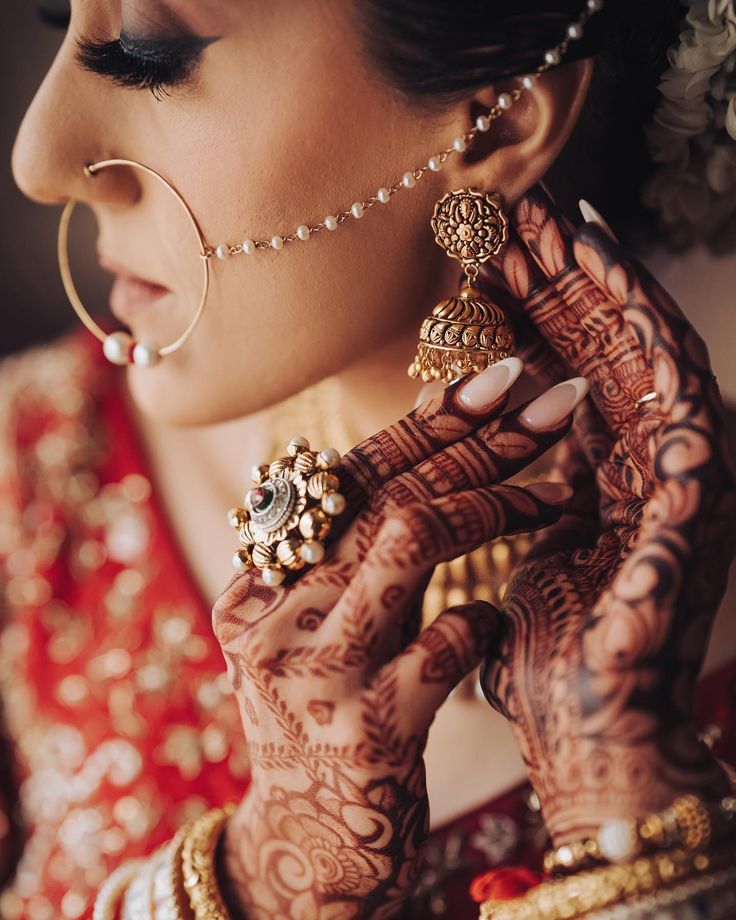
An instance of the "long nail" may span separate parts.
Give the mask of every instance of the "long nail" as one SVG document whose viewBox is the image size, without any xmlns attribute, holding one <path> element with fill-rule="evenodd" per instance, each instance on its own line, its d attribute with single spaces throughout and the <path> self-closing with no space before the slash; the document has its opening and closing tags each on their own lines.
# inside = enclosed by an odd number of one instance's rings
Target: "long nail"
<svg viewBox="0 0 736 920">
<path fill-rule="evenodd" d="M 588 391 L 588 383 L 584 377 L 576 377 L 558 384 L 547 391 L 528 405 L 521 415 L 523 422 L 530 428 L 537 430 L 544 430 L 554 427 L 565 419 L 585 397 Z"/>
<path fill-rule="evenodd" d="M 573 489 L 568 485 L 554 482 L 544 481 L 527 485 L 526 489 L 543 502 L 551 504 L 561 504 L 569 500 L 573 494 Z"/>
<path fill-rule="evenodd" d="M 616 242 L 618 242 L 617 238 L 610 226 L 596 209 L 586 200 L 581 198 L 579 201 L 579 207 L 582 215 L 585 221 L 597 224 Z"/>
<path fill-rule="evenodd" d="M 458 393 L 458 399 L 468 409 L 479 412 L 489 408 L 496 402 L 503 393 L 510 388 L 520 375 L 523 369 L 523 363 L 518 357 L 509 357 L 485 369 L 462 386 Z"/>
</svg>

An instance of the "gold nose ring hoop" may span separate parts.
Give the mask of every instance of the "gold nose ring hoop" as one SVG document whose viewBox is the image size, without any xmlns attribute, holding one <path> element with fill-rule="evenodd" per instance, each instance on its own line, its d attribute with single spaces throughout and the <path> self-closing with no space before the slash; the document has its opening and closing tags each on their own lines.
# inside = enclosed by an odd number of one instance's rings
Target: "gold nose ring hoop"
<svg viewBox="0 0 736 920">
<path fill-rule="evenodd" d="M 161 359 L 182 347 L 189 338 L 203 313 L 209 290 L 210 278 L 209 258 L 205 241 L 198 223 L 191 209 L 182 196 L 172 184 L 152 168 L 133 160 L 116 158 L 85 165 L 84 170 L 86 177 L 93 178 L 103 169 L 113 167 L 128 167 L 140 170 L 156 180 L 170 191 L 183 209 L 196 236 L 202 267 L 202 290 L 198 304 L 191 321 L 179 338 L 167 345 L 160 347 L 150 343 L 135 341 L 127 332 L 119 331 L 108 334 L 95 321 L 83 304 L 74 284 L 69 263 L 68 250 L 68 234 L 71 217 L 78 201 L 73 199 L 66 204 L 61 215 L 58 237 L 58 258 L 62 280 L 69 301 L 86 328 L 102 342 L 104 353 L 108 360 L 117 365 L 133 364 L 143 367 L 154 367 Z"/>
</svg>

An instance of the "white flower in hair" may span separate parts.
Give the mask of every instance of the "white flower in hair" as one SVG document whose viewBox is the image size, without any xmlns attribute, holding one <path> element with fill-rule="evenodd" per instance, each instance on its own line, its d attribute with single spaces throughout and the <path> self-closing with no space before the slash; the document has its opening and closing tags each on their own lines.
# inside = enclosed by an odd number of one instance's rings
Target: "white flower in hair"
<svg viewBox="0 0 736 920">
<path fill-rule="evenodd" d="M 659 88 L 663 98 L 646 133 L 652 159 L 660 166 L 644 188 L 643 203 L 659 213 L 663 230 L 670 243 L 677 248 L 704 241 L 714 248 L 724 250 L 736 244 L 736 77 L 736 0 L 690 0 L 678 44 L 668 52 L 669 69 L 661 76 Z"/>
</svg>

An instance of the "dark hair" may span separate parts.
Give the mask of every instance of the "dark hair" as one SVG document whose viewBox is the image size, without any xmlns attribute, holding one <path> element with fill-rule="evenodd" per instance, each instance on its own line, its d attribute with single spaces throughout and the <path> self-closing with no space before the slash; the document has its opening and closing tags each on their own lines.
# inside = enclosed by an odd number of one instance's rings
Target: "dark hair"
<svg viewBox="0 0 736 920">
<path fill-rule="evenodd" d="M 595 14 L 586 25 L 582 39 L 570 43 L 565 62 L 596 55 L 594 76 L 579 123 L 545 180 L 558 202 L 571 213 L 577 213 L 577 197 L 586 197 L 602 211 L 623 238 L 640 245 L 651 236 L 655 220 L 640 202 L 640 190 L 652 168 L 643 129 L 650 122 L 659 99 L 658 82 L 667 65 L 667 48 L 676 41 L 684 11 L 681 0 L 608 0 L 602 11 Z M 384 78 L 412 103 L 428 111 L 439 110 L 494 82 L 534 70 L 543 60 L 544 52 L 561 41 L 569 24 L 580 16 L 586 0 L 387 0 L 358 0 L 366 48 Z"/>
</svg>

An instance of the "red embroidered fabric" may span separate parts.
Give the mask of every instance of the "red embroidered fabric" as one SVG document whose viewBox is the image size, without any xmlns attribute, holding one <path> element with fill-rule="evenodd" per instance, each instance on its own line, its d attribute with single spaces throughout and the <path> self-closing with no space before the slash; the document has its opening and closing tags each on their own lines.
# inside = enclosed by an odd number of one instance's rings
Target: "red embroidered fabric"
<svg viewBox="0 0 736 920">
<path fill-rule="evenodd" d="M 5 359 L 0 365 L 0 580 L 3 616 L 0 626 L 0 695 L 18 774 L 18 792 L 26 835 L 15 877 L 0 897 L 0 914 L 5 920 L 89 918 L 95 893 L 108 874 L 126 858 L 149 853 L 189 818 L 212 806 L 239 799 L 248 785 L 248 760 L 239 715 L 227 681 L 222 655 L 211 631 L 210 612 L 185 565 L 155 495 L 118 388 L 121 374 L 104 360 L 97 341 L 81 328 L 50 344 Z M 531 791 L 523 786 L 432 835 L 415 903 L 410 912 L 417 916 L 478 917 L 467 888 L 475 875 L 503 862 L 536 866 L 547 839 Z M 736 746 L 732 716 L 736 682 L 736 665 L 702 684 L 697 704 L 700 722 L 719 726 L 727 760 Z M 12 860 L 12 791 L 0 805 L 0 859 Z"/>
</svg>

